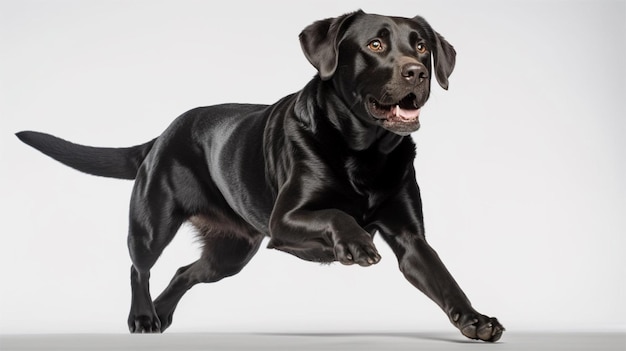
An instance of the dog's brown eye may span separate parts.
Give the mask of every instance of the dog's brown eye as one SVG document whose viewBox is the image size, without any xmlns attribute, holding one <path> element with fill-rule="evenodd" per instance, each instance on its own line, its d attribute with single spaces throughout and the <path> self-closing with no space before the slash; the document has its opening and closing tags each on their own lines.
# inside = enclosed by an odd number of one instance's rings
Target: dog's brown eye
<svg viewBox="0 0 626 351">
<path fill-rule="evenodd" d="M 418 52 L 418 53 L 422 54 L 426 52 L 427 50 L 426 45 L 422 43 L 421 43 L 417 45 L 416 48 Z"/>
<path fill-rule="evenodd" d="M 368 48 L 371 50 L 375 52 L 380 52 L 384 50 L 384 48 L 380 40 L 373 40 L 368 44 Z"/>
</svg>

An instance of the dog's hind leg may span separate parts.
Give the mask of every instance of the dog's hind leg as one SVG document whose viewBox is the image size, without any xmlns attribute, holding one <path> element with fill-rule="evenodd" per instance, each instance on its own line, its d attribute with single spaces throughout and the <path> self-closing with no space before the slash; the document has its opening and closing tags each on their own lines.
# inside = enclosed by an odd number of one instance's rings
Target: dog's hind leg
<svg viewBox="0 0 626 351">
<path fill-rule="evenodd" d="M 153 305 L 149 286 L 150 270 L 166 247 L 172 240 L 185 218 L 180 209 L 175 205 L 177 201 L 175 192 L 163 184 L 154 175 L 150 178 L 142 176 L 138 177 L 133 191 L 130 208 L 130 221 L 128 237 L 128 248 L 133 265 L 131 269 L 131 284 L 132 294 L 131 307 L 128 319 L 128 326 L 131 333 L 156 333 L 161 332 L 161 325 Z"/>
<path fill-rule="evenodd" d="M 247 264 L 257 251 L 263 239 L 263 235 L 251 229 L 241 227 L 237 228 L 232 226 L 212 226 L 212 220 L 203 216 L 194 216 L 191 220 L 198 228 L 204 244 L 202 257 L 195 262 L 178 270 L 168 286 L 154 302 L 157 314 L 161 323 L 161 332 L 171 325 L 174 311 L 178 303 L 185 293 L 197 283 L 211 283 L 236 274 Z"/>
</svg>

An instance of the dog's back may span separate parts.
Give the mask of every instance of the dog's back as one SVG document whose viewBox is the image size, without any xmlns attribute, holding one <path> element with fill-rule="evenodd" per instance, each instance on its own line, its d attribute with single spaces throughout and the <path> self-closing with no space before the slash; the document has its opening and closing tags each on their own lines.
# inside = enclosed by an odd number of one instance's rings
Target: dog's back
<svg viewBox="0 0 626 351">
<path fill-rule="evenodd" d="M 132 263 L 131 272 L 132 301 L 128 321 L 132 333 L 161 332 L 169 327 L 177 304 L 188 289 L 201 282 L 214 282 L 237 273 L 251 260 L 266 235 L 272 236 L 268 246 L 314 262 L 340 262 L 347 265 L 371 266 L 381 259 L 372 237 L 378 232 L 390 246 L 406 279 L 440 306 L 454 325 L 469 338 L 496 342 L 505 330 L 496 319 L 477 312 L 425 238 L 421 197 L 413 166 L 415 146 L 409 134 L 420 128 L 420 109 L 428 100 L 432 76 L 445 90 L 455 64 L 456 53 L 453 47 L 421 17 L 406 18 L 371 15 L 359 11 L 315 22 L 301 32 L 300 41 L 305 55 L 319 73 L 303 90 L 272 105 L 227 104 L 190 110 L 177 118 L 163 134 L 154 141 L 131 148 L 113 149 L 79 146 L 48 135 L 30 132 L 17 134 L 21 139 L 63 163 L 88 173 L 111 177 L 136 179 L 131 198 L 128 243 Z M 149 283 L 150 270 L 185 220 L 196 225 L 204 250 L 198 260 L 178 270 L 170 283 L 156 299 L 152 300 Z"/>
</svg>

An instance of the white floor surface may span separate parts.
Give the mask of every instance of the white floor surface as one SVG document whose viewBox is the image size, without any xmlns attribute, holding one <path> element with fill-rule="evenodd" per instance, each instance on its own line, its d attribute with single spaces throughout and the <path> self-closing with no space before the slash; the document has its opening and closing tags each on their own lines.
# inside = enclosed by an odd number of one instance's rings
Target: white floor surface
<svg viewBox="0 0 626 351">
<path fill-rule="evenodd" d="M 0 350 L 154 350 L 273 350 L 339 350 L 343 351 L 356 350 L 362 351 L 371 350 L 495 350 L 501 351 L 516 350 L 524 351 L 553 350 L 591 350 L 595 351 L 608 350 L 626 350 L 626 333 L 605 332 L 587 333 L 506 333 L 498 343 L 492 344 L 468 340 L 457 334 L 447 333 L 304 333 L 299 334 L 289 333 L 178 333 L 155 335 L 96 334 L 0 335 Z"/>
</svg>

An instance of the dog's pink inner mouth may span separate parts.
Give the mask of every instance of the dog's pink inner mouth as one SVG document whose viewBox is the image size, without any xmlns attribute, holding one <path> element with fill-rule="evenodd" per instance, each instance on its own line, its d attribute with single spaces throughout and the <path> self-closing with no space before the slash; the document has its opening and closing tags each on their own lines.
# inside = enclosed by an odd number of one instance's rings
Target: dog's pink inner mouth
<svg viewBox="0 0 626 351">
<path fill-rule="evenodd" d="M 419 118 L 420 113 L 420 109 L 417 105 L 416 97 L 413 93 L 406 96 L 406 97 L 394 104 L 385 105 L 370 97 L 369 106 L 370 104 L 370 110 L 374 117 L 378 119 L 383 119 L 391 121 L 414 122 Z"/>
</svg>

